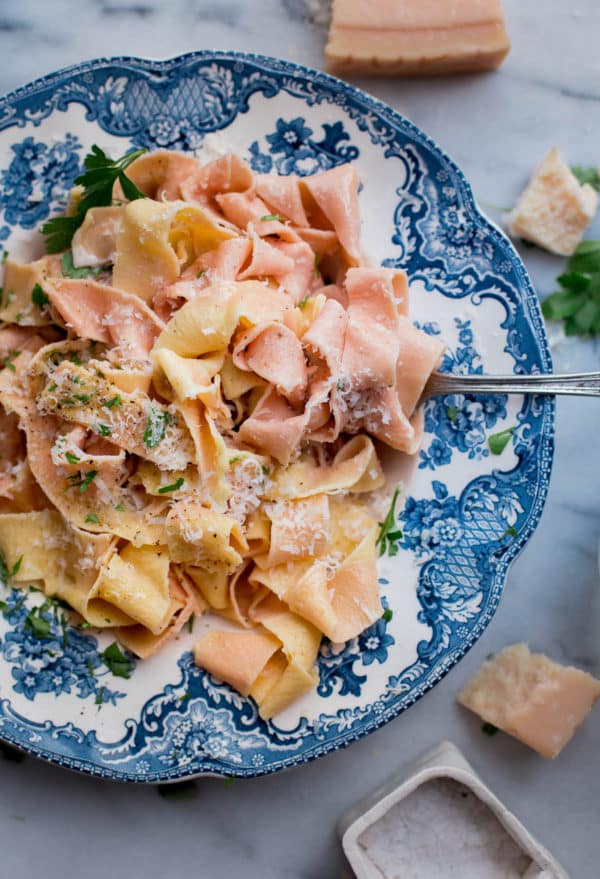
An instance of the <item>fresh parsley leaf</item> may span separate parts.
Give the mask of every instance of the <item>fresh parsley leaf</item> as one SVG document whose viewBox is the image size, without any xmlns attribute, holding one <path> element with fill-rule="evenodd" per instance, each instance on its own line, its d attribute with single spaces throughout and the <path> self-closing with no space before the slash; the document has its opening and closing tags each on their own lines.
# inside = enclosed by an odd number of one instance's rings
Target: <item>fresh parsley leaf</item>
<svg viewBox="0 0 600 879">
<path fill-rule="evenodd" d="M 109 409 L 120 406 L 122 404 L 122 400 L 121 396 L 117 394 L 116 396 L 107 401 L 102 404 L 105 408 L 109 408 Z"/>
<path fill-rule="evenodd" d="M 192 780 L 168 784 L 161 784 L 157 786 L 157 791 L 160 796 L 165 799 L 194 799 L 197 795 L 197 790 L 196 783 Z"/>
<path fill-rule="evenodd" d="M 112 674 L 116 676 L 128 679 L 131 675 L 133 667 L 133 661 L 124 654 L 116 641 L 106 648 L 100 655 L 101 659 Z"/>
<path fill-rule="evenodd" d="M 95 277 L 102 273 L 106 268 L 102 267 L 83 266 L 76 268 L 73 263 L 72 251 L 68 250 L 61 258 L 61 270 L 64 277 L 68 277 L 74 279 L 84 279 L 88 277 Z"/>
<path fill-rule="evenodd" d="M 488 444 L 490 451 L 494 455 L 500 455 L 509 443 L 516 428 L 515 427 L 511 427 L 491 435 L 488 438 Z"/>
<path fill-rule="evenodd" d="M 567 264 L 567 271 L 557 278 L 560 289 L 546 298 L 542 304 L 542 312 L 547 319 L 564 321 L 565 335 L 592 336 L 600 334 L 600 241 L 589 240 L 581 242 Z"/>
<path fill-rule="evenodd" d="M 158 489 L 158 494 L 162 494 L 178 490 L 182 487 L 184 483 L 184 477 L 179 477 L 175 483 L 162 487 Z"/>
<path fill-rule="evenodd" d="M 490 723 L 486 722 L 481 726 L 481 731 L 486 735 L 490 737 L 494 736 L 499 731 L 497 727 Z"/>
<path fill-rule="evenodd" d="M 9 571 L 5 557 L 2 551 L 0 549 L 0 581 L 2 585 L 8 585 L 9 581 L 17 575 L 20 569 L 23 560 L 23 556 L 22 554 Z"/>
<path fill-rule="evenodd" d="M 85 171 L 75 179 L 75 183 L 83 186 L 83 191 L 74 216 L 54 217 L 42 226 L 42 232 L 46 237 L 46 248 L 48 253 L 56 253 L 68 249 L 74 234 L 82 223 L 88 210 L 93 207 L 108 206 L 112 203 L 113 187 L 118 179 L 126 197 L 129 201 L 146 197 L 125 174 L 126 168 L 141 155 L 146 152 L 146 148 L 131 152 L 116 160 L 111 160 L 100 147 L 94 144 L 84 160 Z"/>
<path fill-rule="evenodd" d="M 73 464 L 79 463 L 80 459 L 80 458 L 70 452 L 66 452 L 65 455 L 65 459 L 66 459 L 68 463 Z"/>
<path fill-rule="evenodd" d="M 147 425 L 143 435 L 143 440 L 146 447 L 150 449 L 157 447 L 164 438 L 167 425 L 173 424 L 173 416 L 168 411 L 162 410 L 152 407 L 147 420 Z"/>
<path fill-rule="evenodd" d="M 389 622 L 392 620 L 393 616 L 393 611 L 387 607 L 381 617 L 385 622 Z"/>
<path fill-rule="evenodd" d="M 277 214 L 268 214 L 261 217 L 261 221 L 275 221 L 284 222 L 285 218 Z"/>
<path fill-rule="evenodd" d="M 571 167 L 572 172 L 581 185 L 590 184 L 596 191 L 600 191 L 600 175 L 598 167 L 585 167 L 576 165 Z"/>
<path fill-rule="evenodd" d="M 49 299 L 43 290 L 40 284 L 36 283 L 32 290 L 31 298 L 33 303 L 43 310 L 47 307 L 49 303 Z"/>
<path fill-rule="evenodd" d="M 90 513 L 88 514 L 87 514 L 85 519 L 85 523 L 96 524 L 100 524 L 100 521 L 98 515 L 94 513 Z"/>
<path fill-rule="evenodd" d="M 380 525 L 380 531 L 376 543 L 379 548 L 379 555 L 381 556 L 387 553 L 392 557 L 397 555 L 399 550 L 399 541 L 402 537 L 402 531 L 397 529 L 396 516 L 396 506 L 400 490 L 398 486 L 395 490 L 389 510 L 384 520 Z"/>
<path fill-rule="evenodd" d="M 72 483 L 70 487 L 77 487 L 80 494 L 85 493 L 88 489 L 98 472 L 97 470 L 90 470 L 84 474 L 80 473 L 66 478 Z"/>
<path fill-rule="evenodd" d="M 51 634 L 51 624 L 42 614 L 42 607 L 34 607 L 29 612 L 25 620 L 25 629 L 31 632 L 32 636 L 38 639 L 43 639 L 48 638 Z"/>
</svg>

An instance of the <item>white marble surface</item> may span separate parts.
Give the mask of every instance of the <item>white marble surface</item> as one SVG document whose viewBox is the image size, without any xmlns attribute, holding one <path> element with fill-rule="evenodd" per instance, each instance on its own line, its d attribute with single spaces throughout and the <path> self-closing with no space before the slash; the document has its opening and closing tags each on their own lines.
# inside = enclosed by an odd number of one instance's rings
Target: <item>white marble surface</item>
<svg viewBox="0 0 600 879">
<path fill-rule="evenodd" d="M 334 832 L 338 816 L 405 761 L 445 737 L 461 748 L 493 789 L 562 861 L 573 879 L 596 879 L 600 874 L 600 710 L 587 721 L 575 740 L 554 763 L 547 762 L 505 736 L 484 737 L 476 719 L 454 705 L 456 691 L 487 654 L 519 639 L 600 675 L 600 583 L 595 559 L 600 527 L 600 470 L 597 459 L 600 400 L 559 401 L 555 471 L 547 507 L 538 531 L 511 572 L 504 600 L 485 636 L 460 665 L 427 696 L 397 720 L 352 747 L 286 774 L 227 785 L 212 778 L 199 782 L 195 801 L 162 800 L 154 789 L 97 782 L 29 759 L 20 764 L 0 762 L 0 875 L 26 879 L 42 871 L 46 879 L 78 876 L 95 879 L 114 871 L 121 876 L 229 878 L 237 875 L 260 879 L 336 879 L 349 874 Z M 600 7 L 597 0 L 504 0 L 514 51 L 497 74 L 431 81 L 373 80 L 359 83 L 409 116 L 443 145 L 463 167 L 482 202 L 509 206 L 534 164 L 554 142 L 573 163 L 600 163 Z M 0 0 L 0 91 L 11 89 L 47 72 L 89 57 L 124 54 L 161 58 L 197 48 L 231 48 L 276 54 L 321 67 L 324 29 L 303 18 L 303 0 L 44 0 Z M 554 348 L 555 369 L 600 369 L 600 344 L 568 341 Z M 541 296 L 549 293 L 562 262 L 525 249 L 524 256 Z"/>
</svg>

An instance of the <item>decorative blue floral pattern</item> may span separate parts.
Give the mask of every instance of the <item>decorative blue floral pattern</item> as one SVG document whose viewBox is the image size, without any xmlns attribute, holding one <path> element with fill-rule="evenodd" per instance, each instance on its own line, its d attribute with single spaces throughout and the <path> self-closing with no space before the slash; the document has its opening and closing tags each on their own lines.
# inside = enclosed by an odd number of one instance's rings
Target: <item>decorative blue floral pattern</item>
<svg viewBox="0 0 600 879">
<path fill-rule="evenodd" d="M 275 133 L 265 136 L 269 146 L 269 153 L 261 152 L 258 141 L 254 141 L 249 148 L 251 166 L 255 171 L 264 173 L 276 170 L 279 174 L 305 176 L 329 169 L 335 166 L 352 160 L 358 157 L 359 151 L 356 146 L 344 143 L 350 139 L 341 121 L 323 124 L 324 137 L 319 142 L 313 138 L 313 129 L 307 126 L 303 117 L 298 117 L 288 121 L 278 118 Z"/>
<path fill-rule="evenodd" d="M 507 395 L 486 395 L 479 397 L 471 395 L 448 395 L 430 399 L 425 406 L 425 431 L 435 436 L 428 448 L 420 451 L 420 468 L 434 470 L 451 462 L 453 449 L 468 454 L 469 458 L 478 460 L 490 456 L 487 440 L 489 430 L 506 417 Z M 440 367 L 440 371 L 458 374 L 483 373 L 483 364 L 480 356 L 474 347 L 474 339 L 470 320 L 455 318 L 454 323 L 458 330 L 458 344 L 454 350 L 447 349 Z M 439 325 L 431 323 L 420 327 L 431 335 L 441 335 Z"/>
<path fill-rule="evenodd" d="M 553 401 L 526 398 L 518 414 L 513 449 L 517 464 L 507 473 L 492 468 L 495 462 L 485 456 L 484 431 L 503 421 L 503 399 L 490 403 L 458 398 L 428 409 L 428 429 L 434 435 L 412 480 L 399 521 L 404 533 L 402 549 L 419 562 L 417 595 L 422 636 L 408 665 L 403 668 L 404 622 L 399 614 L 379 621 L 356 640 L 340 648 L 325 644 L 319 661 L 320 693 L 310 704 L 310 715 L 265 724 L 258 716 L 255 705 L 195 666 L 188 651 L 176 663 L 156 666 L 161 681 L 151 684 L 145 705 L 138 709 L 142 668 L 105 709 L 123 725 L 118 740 L 101 741 L 94 724 L 98 654 L 94 638 L 75 632 L 71 650 L 61 642 L 59 631 L 34 643 L 16 607 L 7 609 L 10 630 L 2 636 L 0 672 L 18 692 L 0 699 L 0 735 L 7 741 L 66 766 L 124 780 L 167 780 L 204 772 L 250 776 L 270 772 L 312 759 L 368 733 L 398 714 L 431 688 L 477 640 L 496 611 L 509 563 L 526 543 L 540 516 L 547 489 L 553 450 Z M 501 343 L 519 373 L 551 369 L 537 299 L 520 260 L 504 236 L 479 213 L 463 174 L 426 136 L 405 119 L 347 84 L 290 63 L 232 53 L 200 53 L 165 62 L 132 60 L 91 62 L 56 74 L 0 100 L 0 144 L 5 170 L 0 179 L 0 207 L 5 215 L 0 240 L 5 240 L 10 227 L 32 228 L 47 215 L 78 171 L 79 142 L 66 131 L 79 131 L 87 144 L 105 133 L 123 139 L 122 145 L 191 149 L 201 144 L 205 133 L 231 128 L 257 171 L 305 174 L 355 158 L 363 148 L 376 148 L 398 193 L 387 265 L 404 268 L 432 300 L 465 300 L 473 312 L 488 298 L 502 306 Z M 482 366 L 470 336 L 479 316 L 454 326 L 458 341 L 443 368 L 476 371 Z M 49 703 L 35 695 L 60 691 L 65 699 L 51 700 L 56 712 L 42 715 L 33 708 Z M 427 472 L 440 473 L 452 461 L 453 494 L 439 478 L 429 482 Z M 74 698 L 85 719 L 79 728 L 69 714 Z M 71 104 L 85 108 L 86 123 L 73 122 Z M 37 126 L 41 136 L 17 138 L 18 128 Z M 391 598 L 397 585 L 391 575 L 385 591 Z M 423 326 L 428 332 L 442 332 L 431 321 Z M 52 138 L 62 131 L 62 153 Z M 253 125 L 242 125 L 247 113 Z M 277 111 L 269 102 L 277 95 Z"/>
<path fill-rule="evenodd" d="M 93 695 L 99 707 L 105 704 L 115 705 L 117 700 L 124 697 L 124 693 L 111 689 L 104 681 L 114 679 L 101 660 L 96 639 L 71 626 L 56 602 L 34 600 L 39 593 L 25 593 L 21 590 L 12 589 L 2 607 L 2 615 L 12 628 L 0 641 L 0 654 L 12 667 L 13 689 L 31 701 L 40 693 L 52 693 L 57 697 L 64 693 L 76 693 L 82 700 Z M 33 612 L 45 634 L 35 634 L 30 620 Z"/>
<path fill-rule="evenodd" d="M 64 140 L 58 140 L 50 146 L 29 136 L 11 147 L 14 156 L 8 168 L 0 173 L 0 209 L 4 214 L 4 221 L 11 226 L 18 225 L 26 229 L 31 229 L 48 216 L 51 208 L 59 210 L 66 205 L 66 191 L 80 171 L 79 153 L 81 146 L 76 136 L 68 133 Z"/>
<path fill-rule="evenodd" d="M 359 697 L 363 685 L 367 679 L 367 675 L 361 675 L 355 668 L 356 664 L 368 666 L 375 662 L 382 664 L 388 659 L 388 648 L 395 644 L 395 639 L 387 632 L 388 622 L 384 616 L 358 636 L 345 644 L 334 644 L 326 640 L 321 647 L 319 659 L 319 678 L 318 691 L 321 696 L 330 696 L 339 684 L 339 695 L 343 696 L 349 694 Z M 389 580 L 380 577 L 380 586 L 389 586 Z M 382 604 L 387 611 L 389 606 L 386 598 L 382 596 Z"/>
</svg>

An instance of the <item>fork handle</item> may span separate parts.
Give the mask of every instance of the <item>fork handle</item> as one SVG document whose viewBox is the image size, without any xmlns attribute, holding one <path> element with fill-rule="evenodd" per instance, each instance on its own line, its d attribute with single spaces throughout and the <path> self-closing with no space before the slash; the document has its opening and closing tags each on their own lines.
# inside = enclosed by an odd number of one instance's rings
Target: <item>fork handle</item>
<svg viewBox="0 0 600 879">
<path fill-rule="evenodd" d="M 486 375 L 459 375 L 436 373 L 432 375 L 425 390 L 425 396 L 490 393 L 558 395 L 600 396 L 600 372 L 563 375 L 549 374 L 492 376 Z"/>
</svg>

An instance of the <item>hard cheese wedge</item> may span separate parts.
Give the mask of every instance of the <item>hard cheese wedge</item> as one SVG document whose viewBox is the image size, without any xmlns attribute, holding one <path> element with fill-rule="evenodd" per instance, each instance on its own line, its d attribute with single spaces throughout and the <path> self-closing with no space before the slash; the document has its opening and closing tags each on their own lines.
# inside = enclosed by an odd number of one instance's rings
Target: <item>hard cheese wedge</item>
<svg viewBox="0 0 600 879">
<path fill-rule="evenodd" d="M 600 696 L 600 682 L 590 675 L 576 668 L 562 666 L 541 654 L 531 654 L 526 644 L 517 644 L 504 648 L 493 660 L 485 662 L 477 674 L 459 694 L 458 701 L 490 723 L 522 741 L 545 757 L 555 758 L 572 737 Z"/>
<path fill-rule="evenodd" d="M 444 74 L 493 69 L 501 63 L 510 47 L 500 0 L 334 0 L 331 26 L 326 52 L 330 69 L 335 72 L 354 72 L 378 74 L 394 73 L 403 75 Z"/>
<path fill-rule="evenodd" d="M 556 148 L 552 148 L 542 161 L 519 199 L 515 208 L 508 217 L 508 227 L 511 235 L 528 240 L 553 253 L 565 256 L 572 255 L 598 208 L 598 195 L 590 184 L 581 185 L 570 169 L 561 158 Z"/>
</svg>

